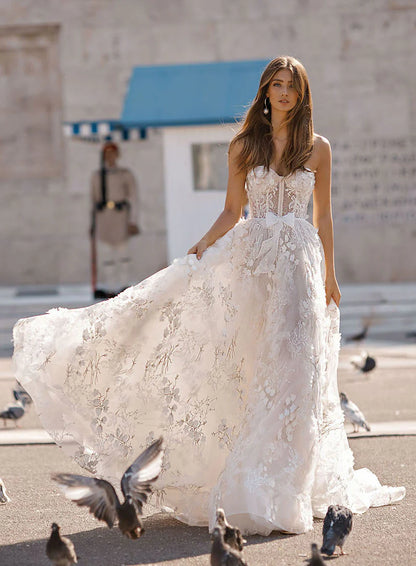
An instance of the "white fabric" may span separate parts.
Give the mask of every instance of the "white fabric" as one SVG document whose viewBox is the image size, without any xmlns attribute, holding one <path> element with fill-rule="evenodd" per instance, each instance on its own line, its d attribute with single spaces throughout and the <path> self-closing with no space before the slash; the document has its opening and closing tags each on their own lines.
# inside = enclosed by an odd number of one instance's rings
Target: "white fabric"
<svg viewBox="0 0 416 566">
<path fill-rule="evenodd" d="M 171 508 L 180 519 L 192 525 L 212 525 L 217 505 L 223 507 L 228 517 L 247 533 L 269 534 L 274 528 L 299 534 L 312 528 L 313 516 L 323 517 L 329 504 L 346 504 L 354 513 L 402 499 L 405 489 L 382 487 L 370 470 L 353 471 L 353 456 L 347 442 L 337 388 L 337 369 L 339 346 L 339 311 L 334 302 L 325 305 L 323 246 L 315 228 L 304 218 L 314 185 L 314 173 L 303 169 L 286 178 L 258 167 L 246 177 L 251 214 L 208 249 L 199 262 L 194 255 L 175 260 L 173 264 L 111 300 L 78 310 L 56 309 L 43 316 L 18 321 L 14 331 L 16 375 L 34 399 L 44 426 L 81 466 L 114 481 L 153 438 L 164 435 L 167 448 L 163 471 L 157 483 L 159 502 Z"/>
<path fill-rule="evenodd" d="M 129 242 L 125 241 L 116 245 L 112 245 L 102 241 L 97 240 L 97 274 L 98 278 L 97 287 L 104 290 L 117 292 L 121 289 L 126 287 L 130 280 L 130 267 Z"/>
</svg>

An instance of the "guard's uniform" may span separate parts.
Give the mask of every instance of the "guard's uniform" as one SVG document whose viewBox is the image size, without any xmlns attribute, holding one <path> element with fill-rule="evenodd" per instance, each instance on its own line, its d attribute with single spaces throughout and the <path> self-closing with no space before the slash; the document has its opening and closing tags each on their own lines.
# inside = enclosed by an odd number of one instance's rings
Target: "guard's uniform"
<svg viewBox="0 0 416 566">
<path fill-rule="evenodd" d="M 129 235 L 129 224 L 137 225 L 138 205 L 138 188 L 134 177 L 130 170 L 122 167 L 106 167 L 106 192 L 105 197 L 103 201 L 102 182 L 100 169 L 94 172 L 91 179 L 91 213 L 94 217 L 95 235 L 97 243 L 97 267 L 98 277 L 97 286 L 111 292 L 116 292 L 128 285 L 130 276 L 129 270 L 130 258 L 128 247 Z"/>
</svg>

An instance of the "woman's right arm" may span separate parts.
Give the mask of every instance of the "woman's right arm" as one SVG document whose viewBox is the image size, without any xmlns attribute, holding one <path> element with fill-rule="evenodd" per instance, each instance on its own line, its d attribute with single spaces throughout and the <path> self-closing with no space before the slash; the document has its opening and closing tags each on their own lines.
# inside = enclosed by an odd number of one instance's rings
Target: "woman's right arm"
<svg viewBox="0 0 416 566">
<path fill-rule="evenodd" d="M 245 171 L 239 170 L 238 163 L 238 158 L 241 146 L 241 142 L 237 142 L 230 147 L 228 159 L 228 178 L 227 191 L 224 209 L 207 233 L 202 237 L 200 241 L 188 250 L 188 254 L 195 254 L 199 260 L 207 248 L 213 244 L 219 238 L 228 232 L 240 219 L 242 212 L 242 208 L 245 202 L 245 185 L 246 175 Z"/>
</svg>

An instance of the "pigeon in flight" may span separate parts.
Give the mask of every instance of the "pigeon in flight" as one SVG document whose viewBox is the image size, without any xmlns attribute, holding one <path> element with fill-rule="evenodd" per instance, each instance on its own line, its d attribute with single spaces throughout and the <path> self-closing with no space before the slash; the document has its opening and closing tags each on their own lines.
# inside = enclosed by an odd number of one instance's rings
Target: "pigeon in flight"
<svg viewBox="0 0 416 566">
<path fill-rule="evenodd" d="M 75 502 L 80 506 L 87 506 L 92 514 L 98 519 L 107 523 L 108 527 L 112 528 L 117 518 L 120 531 L 127 537 L 133 539 L 139 538 L 144 531 L 138 515 L 141 514 L 143 505 L 151 492 L 151 483 L 157 479 L 161 471 L 164 450 L 162 436 L 141 453 L 124 473 L 121 480 L 121 488 L 125 501 L 121 503 L 113 486 L 106 480 L 78 475 L 61 473 L 52 475 L 52 479 L 58 483 L 65 496 Z"/>
<path fill-rule="evenodd" d="M 22 399 L 14 403 L 8 404 L 0 413 L 0 419 L 3 419 L 4 425 L 7 429 L 7 421 L 14 421 L 16 427 L 18 426 L 17 421 L 22 418 L 25 413 L 25 403 Z"/>
<path fill-rule="evenodd" d="M 350 362 L 355 368 L 363 373 L 367 373 L 373 370 L 376 366 L 376 360 L 365 351 L 363 351 L 360 356 L 353 357 Z"/>
<path fill-rule="evenodd" d="M 70 566 L 77 563 L 77 558 L 74 545 L 70 539 L 66 537 L 61 537 L 60 532 L 60 526 L 53 522 L 52 527 L 51 534 L 46 546 L 46 554 L 50 561 L 56 566 Z"/>
<path fill-rule="evenodd" d="M 216 512 L 216 527 L 218 527 L 222 530 L 224 537 L 224 542 L 236 550 L 242 552 L 244 545 L 247 541 L 243 537 L 239 528 L 237 527 L 232 527 L 227 521 L 224 510 L 222 508 L 218 508 Z"/>
<path fill-rule="evenodd" d="M 352 527 L 353 514 L 348 508 L 338 505 L 329 506 L 324 520 L 323 529 L 323 544 L 320 552 L 330 556 L 334 555 L 335 548 L 337 545 L 340 549 L 340 554 L 344 555 L 343 547 Z"/>
<path fill-rule="evenodd" d="M 225 543 L 223 530 L 218 526 L 214 528 L 212 535 L 211 560 L 211 566 L 247 566 L 247 562 L 245 561 L 242 553 Z"/>
<path fill-rule="evenodd" d="M 365 419 L 364 414 L 360 410 L 356 404 L 349 400 L 346 394 L 341 392 L 340 395 L 340 403 L 346 419 L 352 423 L 354 428 L 354 433 L 358 432 L 359 428 L 362 427 L 369 432 L 371 429 Z"/>
<path fill-rule="evenodd" d="M 309 566 L 324 566 L 325 564 L 318 549 L 318 547 L 316 543 L 312 543 L 311 546 L 311 558 L 309 562 Z"/>
<path fill-rule="evenodd" d="M 6 491 L 5 485 L 3 480 L 0 477 L 0 504 L 4 504 L 10 501 L 10 499 L 7 494 Z"/>
</svg>

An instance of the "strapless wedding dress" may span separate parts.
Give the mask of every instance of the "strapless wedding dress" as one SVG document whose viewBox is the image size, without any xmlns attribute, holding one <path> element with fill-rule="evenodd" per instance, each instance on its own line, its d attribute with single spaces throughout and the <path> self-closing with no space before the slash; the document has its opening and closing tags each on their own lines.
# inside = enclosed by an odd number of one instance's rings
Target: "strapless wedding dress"
<svg viewBox="0 0 416 566">
<path fill-rule="evenodd" d="M 248 534 L 268 534 L 274 529 L 298 533 L 312 529 L 313 516 L 324 517 L 329 504 L 344 504 L 357 513 L 402 499 L 406 489 L 381 486 L 375 475 L 367 469 L 353 470 L 353 458 L 344 429 L 337 387 L 337 368 L 340 339 L 338 306 L 325 300 L 323 247 L 316 229 L 306 220 L 307 208 L 314 186 L 314 173 L 303 168 L 285 177 L 259 166 L 248 174 L 246 186 L 251 213 L 207 250 L 199 262 L 193 254 L 184 257 L 111 300 L 80 309 L 54 309 L 44 315 L 18 321 L 14 330 L 16 376 L 33 398 L 42 422 L 57 444 L 65 448 L 81 467 L 115 482 L 143 447 L 162 434 L 167 447 L 163 471 L 157 483 L 157 504 L 170 508 L 179 519 L 191 525 L 213 525 L 217 505 L 224 508 L 228 518 Z"/>
</svg>

